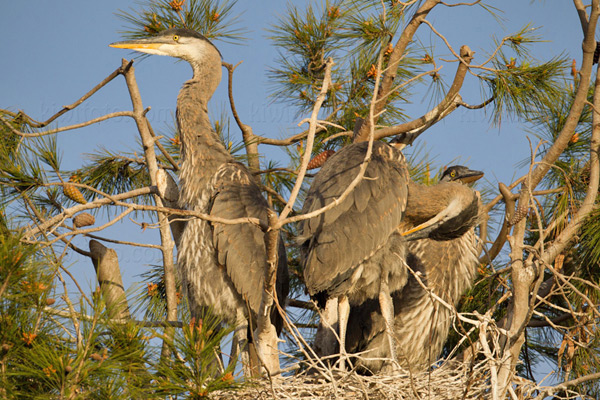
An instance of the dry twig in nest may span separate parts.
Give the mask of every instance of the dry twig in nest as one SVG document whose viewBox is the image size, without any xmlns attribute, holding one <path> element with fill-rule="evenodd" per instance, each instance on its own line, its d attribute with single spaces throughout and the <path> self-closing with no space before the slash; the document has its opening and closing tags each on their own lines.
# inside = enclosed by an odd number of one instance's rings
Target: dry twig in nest
<svg viewBox="0 0 600 400">
<path fill-rule="evenodd" d="M 433 399 L 437 400 L 474 399 L 485 399 L 490 395 L 489 371 L 485 362 L 476 365 L 471 368 L 466 364 L 459 364 L 455 362 L 451 364 L 446 364 L 429 372 L 414 373 L 410 374 L 406 372 L 388 376 L 377 375 L 373 376 L 362 376 L 354 372 L 340 373 L 331 372 L 336 378 L 337 384 L 333 385 L 319 375 L 307 375 L 303 373 L 292 377 L 285 378 L 271 386 L 267 382 L 259 381 L 233 393 L 229 391 L 215 392 L 211 394 L 211 399 L 230 399 L 233 395 L 238 400 L 271 399 L 353 399 L 368 399 L 372 400 L 383 399 Z"/>
</svg>

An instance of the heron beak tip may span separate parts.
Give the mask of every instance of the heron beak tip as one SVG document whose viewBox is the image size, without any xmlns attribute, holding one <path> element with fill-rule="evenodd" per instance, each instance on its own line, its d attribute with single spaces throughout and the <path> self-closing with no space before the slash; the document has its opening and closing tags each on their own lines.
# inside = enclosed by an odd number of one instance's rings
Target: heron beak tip
<svg viewBox="0 0 600 400">
<path fill-rule="evenodd" d="M 472 183 L 482 178 L 485 175 L 482 173 L 475 173 L 473 174 L 468 176 L 461 179 L 463 183 Z"/>
<path fill-rule="evenodd" d="M 152 49 L 156 49 L 161 45 L 158 43 L 134 43 L 120 42 L 117 42 L 109 44 L 109 47 L 125 49 L 137 50 Z"/>
</svg>

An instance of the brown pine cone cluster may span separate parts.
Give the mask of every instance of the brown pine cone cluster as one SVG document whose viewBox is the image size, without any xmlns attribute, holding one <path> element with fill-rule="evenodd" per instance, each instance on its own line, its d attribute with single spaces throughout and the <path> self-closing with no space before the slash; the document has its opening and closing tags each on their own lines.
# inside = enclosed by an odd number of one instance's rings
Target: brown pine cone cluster
<svg viewBox="0 0 600 400">
<path fill-rule="evenodd" d="M 78 188 L 68 183 L 65 183 L 63 187 L 63 192 L 65 196 L 74 201 L 81 204 L 86 204 L 87 202 L 80 191 L 79 192 Z"/>
<path fill-rule="evenodd" d="M 321 167 L 329 157 L 333 155 L 336 152 L 333 150 L 326 150 L 313 157 L 309 162 L 307 168 L 309 170 Z"/>
<path fill-rule="evenodd" d="M 79 228 L 81 227 L 93 225 L 95 223 L 95 219 L 93 215 L 84 212 L 79 214 L 73 218 L 73 223 L 75 227 Z"/>
</svg>

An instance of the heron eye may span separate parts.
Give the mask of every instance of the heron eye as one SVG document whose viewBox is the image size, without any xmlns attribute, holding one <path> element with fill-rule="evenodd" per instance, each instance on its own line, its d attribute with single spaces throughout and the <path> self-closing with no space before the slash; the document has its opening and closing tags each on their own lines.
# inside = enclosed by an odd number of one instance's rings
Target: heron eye
<svg viewBox="0 0 600 400">
<path fill-rule="evenodd" d="M 179 36 L 178 35 L 174 35 L 173 38 L 174 41 L 178 41 L 179 40 Z"/>
<path fill-rule="evenodd" d="M 456 176 L 456 172 L 454 171 L 453 170 L 450 174 L 451 177 L 455 177 Z"/>
</svg>

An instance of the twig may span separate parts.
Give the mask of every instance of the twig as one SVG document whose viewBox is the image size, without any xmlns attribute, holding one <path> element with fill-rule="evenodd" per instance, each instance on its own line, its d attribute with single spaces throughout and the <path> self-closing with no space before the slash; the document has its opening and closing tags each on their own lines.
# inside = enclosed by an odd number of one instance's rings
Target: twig
<svg viewBox="0 0 600 400">
<path fill-rule="evenodd" d="M 25 231 L 23 237 L 28 238 L 32 237 L 40 232 L 48 230 L 49 228 L 81 211 L 90 209 L 99 208 L 100 206 L 110 204 L 116 201 L 127 199 L 152 193 L 156 191 L 156 187 L 146 187 L 137 189 L 124 193 L 112 196 L 112 200 L 107 198 L 97 199 L 91 202 L 84 204 L 79 204 L 70 208 L 66 209 L 61 213 L 51 218 L 40 224 Z"/>
<path fill-rule="evenodd" d="M 254 136 L 259 144 L 265 144 L 277 146 L 287 146 L 298 142 L 305 139 L 308 135 L 309 129 L 292 136 L 285 139 L 275 139 L 263 137 L 255 134 Z M 338 106 L 322 121 L 327 121 L 335 116 L 342 106 Z M 325 127 L 320 126 L 316 128 L 316 134 L 320 133 L 325 131 Z"/>
<path fill-rule="evenodd" d="M 84 236 L 101 241 L 118 244 L 123 245 L 127 245 L 131 246 L 149 248 L 156 249 L 160 249 L 160 245 L 151 244 L 134 242 L 127 241 L 107 238 L 96 235 L 94 235 L 90 233 L 84 233 Z"/>
<path fill-rule="evenodd" d="M 169 162 L 172 166 L 175 171 L 178 171 L 180 168 L 179 164 L 176 161 L 164 147 L 160 141 L 156 136 L 151 125 L 150 121 L 146 118 L 145 117 L 147 124 L 149 133 L 155 140 L 154 142 L 161 152 Z"/>
<path fill-rule="evenodd" d="M 68 307 L 69 311 L 66 316 L 66 317 L 70 318 L 73 324 L 75 331 L 77 341 L 76 342 L 77 349 L 80 350 L 83 344 L 82 343 L 83 339 L 81 331 L 79 322 L 76 316 L 77 314 L 70 299 L 68 295 L 68 290 L 64 279 L 59 271 L 57 271 L 57 276 L 63 286 L 64 293 L 62 297 Z"/>
<path fill-rule="evenodd" d="M 242 133 L 242 135 L 248 158 L 248 166 L 251 171 L 258 171 L 260 168 L 258 153 L 258 147 L 259 141 L 253 133 L 252 127 L 243 123 L 242 122 L 236 109 L 233 94 L 233 71 L 243 62 L 241 61 L 234 66 L 224 62 L 221 63 L 228 69 L 228 94 L 230 106 L 235 120 Z"/>
<path fill-rule="evenodd" d="M 100 319 L 101 322 L 122 325 L 132 323 L 139 326 L 148 328 L 155 327 L 168 327 L 183 328 L 184 323 L 180 321 L 147 321 L 135 320 L 124 318 L 110 318 L 108 319 Z M 62 317 L 69 318 L 72 316 L 71 312 L 60 310 L 47 306 L 42 309 L 46 313 Z M 95 317 L 82 313 L 75 312 L 74 314 L 78 319 L 86 321 L 92 321 Z"/>
<path fill-rule="evenodd" d="M 402 143 L 409 145 L 413 143 L 416 138 L 427 129 L 442 119 L 456 109 L 462 100 L 460 97 L 459 92 L 464 82 L 469 66 L 474 54 L 468 46 L 462 46 L 460 50 L 460 55 L 456 56 L 462 60 L 458 67 L 452 84 L 445 96 L 435 107 L 422 116 L 414 120 L 398 125 L 377 130 L 375 134 L 375 139 L 380 139 L 389 136 L 403 134 Z"/>
<path fill-rule="evenodd" d="M 118 216 L 98 227 L 83 229 L 77 229 L 58 235 L 53 239 L 47 242 L 43 242 L 37 241 L 36 243 L 42 244 L 46 246 L 50 246 L 58 241 L 70 236 L 95 232 L 103 230 L 108 227 L 113 225 L 122 219 L 130 213 L 135 210 L 132 208 L 128 208 Z"/>
<path fill-rule="evenodd" d="M 317 308 L 314 304 L 314 303 L 291 298 L 287 298 L 287 306 L 289 306 L 299 308 L 316 311 L 318 309 Z"/>
<path fill-rule="evenodd" d="M 66 131 L 78 129 L 87 126 L 109 119 L 113 118 L 122 117 L 133 117 L 132 112 L 128 111 L 121 111 L 107 114 L 103 116 L 80 123 L 36 133 L 28 133 L 22 132 L 14 128 L 4 117 L 0 115 L 0 120 L 12 133 L 21 137 L 28 138 L 32 138 L 45 136 Z"/>
<path fill-rule="evenodd" d="M 150 178 L 153 186 L 157 186 L 157 178 L 158 166 L 154 149 L 155 140 L 150 131 L 149 124 L 145 116 L 145 112 L 135 77 L 135 72 L 134 68 L 129 68 L 124 75 L 132 103 L 133 109 L 133 116 L 137 126 L 144 148 L 144 153 Z M 177 320 L 177 298 L 176 294 L 177 290 L 175 280 L 175 268 L 173 259 L 175 243 L 171 235 L 171 231 L 167 214 L 158 211 L 159 228 L 161 243 L 162 260 L 163 264 L 167 311 L 167 320 Z M 168 358 L 170 354 L 168 343 L 173 341 L 174 331 L 172 328 L 165 328 L 161 358 L 164 359 Z M 153 194 L 155 204 L 159 207 L 163 206 L 163 199 L 157 194 Z M 123 65 L 126 65 L 126 60 L 123 60 Z"/>
<path fill-rule="evenodd" d="M 441 4 L 448 7 L 467 6 L 472 6 L 480 3 L 481 1 L 482 0 L 477 0 L 470 3 L 461 3 L 449 4 L 442 1 L 442 2 L 439 3 Z"/>
<path fill-rule="evenodd" d="M 102 81 L 83 96 L 79 100 L 69 105 L 65 106 L 58 112 L 43 122 L 38 122 L 34 120 L 26 114 L 20 112 L 19 115 L 25 116 L 27 123 L 33 127 L 40 128 L 44 127 L 65 113 L 77 107 L 94 94 L 100 89 L 107 84 L 113 79 L 124 72 L 131 67 L 133 61 L 124 66 L 121 66 L 114 71 L 109 75 Z"/>
<path fill-rule="evenodd" d="M 542 388 L 536 388 L 539 392 L 538 396 L 536 396 L 534 400 L 543 399 L 548 397 L 559 391 L 564 390 L 569 388 L 586 382 L 600 379 L 600 372 L 596 372 L 598 373 L 589 374 L 572 380 L 566 381 L 557 385 L 552 387 Z"/>
<path fill-rule="evenodd" d="M 314 105 L 309 124 L 309 132 L 306 145 L 301 164 L 295 184 L 291 192 L 287 203 L 279 217 L 278 228 L 291 221 L 286 221 L 286 218 L 290 213 L 300 191 L 307 169 L 307 167 L 311 157 L 312 149 L 316 132 L 316 122 L 318 117 L 318 113 L 326 97 L 327 92 L 331 82 L 331 69 L 334 64 L 333 59 L 329 58 L 326 63 L 325 74 L 320 92 Z"/>
<path fill-rule="evenodd" d="M 395 45 L 389 57 L 387 71 L 381 82 L 381 86 L 377 94 L 377 99 L 388 95 L 392 89 L 398 70 L 398 66 L 405 53 L 406 50 L 424 19 L 435 6 L 440 3 L 440 0 L 426 0 L 421 5 L 419 9 L 415 11 Z M 369 123 L 365 123 L 360 129 L 358 135 L 358 140 L 366 140 L 372 127 Z M 373 115 L 378 115 L 386 108 L 386 102 L 378 102 L 374 109 Z M 373 121 L 373 126 L 375 125 L 377 118 L 376 116 Z"/>
</svg>

